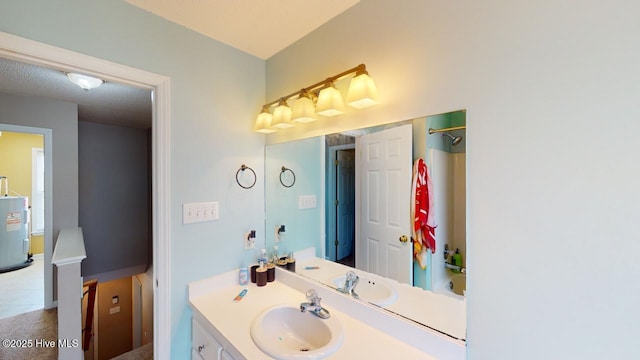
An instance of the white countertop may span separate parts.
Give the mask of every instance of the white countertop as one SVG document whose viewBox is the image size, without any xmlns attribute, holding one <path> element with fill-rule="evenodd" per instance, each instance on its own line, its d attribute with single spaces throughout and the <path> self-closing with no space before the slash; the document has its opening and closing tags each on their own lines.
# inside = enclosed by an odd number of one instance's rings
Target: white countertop
<svg viewBox="0 0 640 360">
<path fill-rule="evenodd" d="M 375 274 L 365 272 L 323 259 L 315 257 L 307 257 L 303 256 L 296 261 L 296 272 L 301 275 L 320 282 L 332 287 L 330 279 L 336 276 L 345 274 L 349 270 L 353 271 L 360 275 L 365 274 L 369 278 L 385 282 L 391 285 L 398 293 L 397 299 L 393 303 L 383 306 L 388 310 L 440 331 L 457 339 L 466 339 L 466 302 L 464 297 L 428 291 L 389 279 L 383 278 Z M 315 267 L 319 269 L 306 270 L 305 267 Z"/>
<path fill-rule="evenodd" d="M 325 286 L 285 270 L 277 269 L 276 281 L 259 288 L 253 283 L 243 287 L 237 284 L 238 272 L 234 271 L 189 284 L 189 301 L 195 316 L 201 316 L 217 331 L 229 341 L 238 353 L 247 359 L 270 359 L 251 341 L 250 326 L 253 320 L 265 309 L 274 305 L 285 304 L 296 306 L 305 301 L 304 291 L 309 288 L 315 288 L 322 299 L 322 305 L 330 311 L 332 317 L 339 319 L 345 330 L 344 342 L 339 350 L 327 358 L 334 359 L 345 359 L 364 358 L 368 359 L 389 358 L 414 359 L 465 359 L 464 343 L 456 341 L 433 331 L 416 325 L 387 313 L 370 305 L 361 303 Z M 233 302 L 234 297 L 244 288 L 249 290 L 241 302 Z M 428 352 L 424 347 L 434 350 Z"/>
</svg>

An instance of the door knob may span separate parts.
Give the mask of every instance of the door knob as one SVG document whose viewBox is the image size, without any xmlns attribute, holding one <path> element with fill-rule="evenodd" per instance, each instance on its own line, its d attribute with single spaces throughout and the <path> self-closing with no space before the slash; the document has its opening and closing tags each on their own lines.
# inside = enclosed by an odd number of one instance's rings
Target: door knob
<svg viewBox="0 0 640 360">
<path fill-rule="evenodd" d="M 408 237 L 406 235 L 402 235 L 399 239 L 400 242 L 405 243 L 408 241 Z"/>
</svg>

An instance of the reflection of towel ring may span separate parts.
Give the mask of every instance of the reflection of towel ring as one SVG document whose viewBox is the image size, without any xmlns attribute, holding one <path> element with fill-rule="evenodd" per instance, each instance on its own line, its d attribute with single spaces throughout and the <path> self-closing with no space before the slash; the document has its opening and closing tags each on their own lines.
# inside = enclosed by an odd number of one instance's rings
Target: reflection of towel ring
<svg viewBox="0 0 640 360">
<path fill-rule="evenodd" d="M 295 174 L 291 169 L 287 168 L 284 166 L 282 166 L 280 176 L 280 181 L 282 185 L 288 188 L 292 187 L 295 183 L 296 179 Z M 292 173 L 291 174 L 291 178 L 288 178 L 286 175 L 284 179 L 283 180 L 283 175 L 284 175 L 288 172 Z"/>
<path fill-rule="evenodd" d="M 236 181 L 240 187 L 245 188 L 243 189 L 248 189 L 252 188 L 255 184 L 257 180 L 257 177 L 255 171 L 251 168 L 247 166 L 243 163 L 240 168 L 236 173 Z M 250 170 L 254 177 L 253 182 L 251 185 L 247 186 L 242 185 L 238 177 L 241 171 L 243 172 L 248 169 L 249 170 Z"/>
</svg>

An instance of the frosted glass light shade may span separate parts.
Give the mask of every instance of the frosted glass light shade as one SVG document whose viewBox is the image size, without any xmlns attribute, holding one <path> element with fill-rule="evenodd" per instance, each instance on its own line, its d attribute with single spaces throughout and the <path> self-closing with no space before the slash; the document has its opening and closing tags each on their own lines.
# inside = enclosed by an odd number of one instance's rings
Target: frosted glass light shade
<svg viewBox="0 0 640 360">
<path fill-rule="evenodd" d="M 272 127 L 281 128 L 281 129 L 293 127 L 295 125 L 291 121 L 292 110 L 283 100 L 275 109 L 273 115 L 272 123 Z"/>
<path fill-rule="evenodd" d="M 316 107 L 316 113 L 319 115 L 326 116 L 328 117 L 343 114 L 345 110 L 344 102 L 341 95 L 339 90 L 332 86 L 320 90 Z"/>
<path fill-rule="evenodd" d="M 315 107 L 312 99 L 307 96 L 301 96 L 293 103 L 292 114 L 292 121 L 303 123 L 315 121 L 317 120 L 317 116 L 315 111 Z"/>
<path fill-rule="evenodd" d="M 267 134 L 268 133 L 272 133 L 276 131 L 275 129 L 271 128 L 272 116 L 268 111 L 262 111 L 258 116 L 255 125 L 255 131 L 258 132 Z"/>
<path fill-rule="evenodd" d="M 349 106 L 360 109 L 377 104 L 377 98 L 378 96 L 377 89 L 373 80 L 368 74 L 365 73 L 355 76 L 351 81 L 347 95 L 346 101 Z"/>
<path fill-rule="evenodd" d="M 316 114 L 324 116 L 332 116 L 339 115 L 344 113 L 344 102 L 341 95 L 339 90 L 332 86 L 322 89 L 318 95 L 318 104 L 316 104 Z"/>
<path fill-rule="evenodd" d="M 80 74 L 74 73 L 66 73 L 69 80 L 80 87 L 85 90 L 89 90 L 98 87 L 105 82 L 101 79 L 92 77 Z"/>
</svg>

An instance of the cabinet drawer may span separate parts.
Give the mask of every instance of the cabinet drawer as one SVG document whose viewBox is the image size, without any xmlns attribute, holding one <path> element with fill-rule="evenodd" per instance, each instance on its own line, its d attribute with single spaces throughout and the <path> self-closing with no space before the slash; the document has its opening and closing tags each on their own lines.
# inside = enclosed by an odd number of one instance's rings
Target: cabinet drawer
<svg viewBox="0 0 640 360">
<path fill-rule="evenodd" d="M 204 360 L 218 360 L 222 347 L 220 343 L 200 326 L 197 321 L 193 320 L 192 323 L 192 337 L 193 351 L 197 354 Z"/>
</svg>

